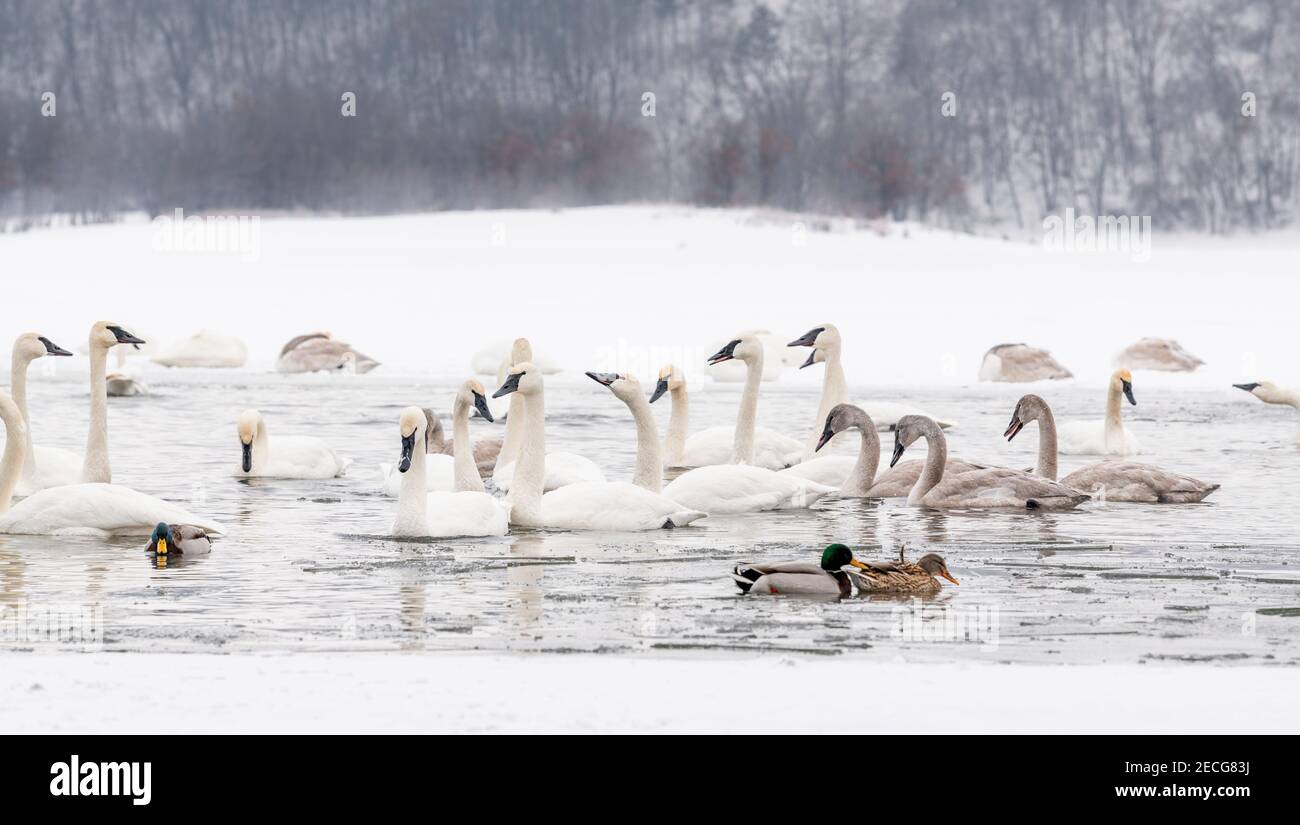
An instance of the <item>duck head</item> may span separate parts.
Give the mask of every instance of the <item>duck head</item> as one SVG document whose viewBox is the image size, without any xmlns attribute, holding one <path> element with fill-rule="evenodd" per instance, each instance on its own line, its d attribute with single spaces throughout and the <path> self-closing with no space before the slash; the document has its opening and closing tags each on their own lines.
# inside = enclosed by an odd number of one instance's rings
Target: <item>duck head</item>
<svg viewBox="0 0 1300 825">
<path fill-rule="evenodd" d="M 827 546 L 823 551 L 820 564 L 821 568 L 828 572 L 836 572 L 846 566 L 853 566 L 863 570 L 868 566 L 855 558 L 850 548 L 843 544 L 834 543 Z"/>
<path fill-rule="evenodd" d="M 937 554 L 931 553 L 920 558 L 917 562 L 917 566 L 924 570 L 932 576 L 941 577 L 955 585 L 959 585 L 959 583 L 949 572 L 943 557 Z"/>
</svg>

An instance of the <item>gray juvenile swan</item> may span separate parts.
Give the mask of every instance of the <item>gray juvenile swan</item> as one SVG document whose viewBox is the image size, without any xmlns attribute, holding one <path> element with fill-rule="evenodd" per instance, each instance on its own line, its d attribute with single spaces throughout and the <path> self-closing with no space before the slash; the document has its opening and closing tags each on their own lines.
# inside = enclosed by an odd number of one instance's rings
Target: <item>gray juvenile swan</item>
<svg viewBox="0 0 1300 825">
<path fill-rule="evenodd" d="M 1220 486 L 1146 464 L 1126 460 L 1112 459 L 1092 464 L 1074 471 L 1060 481 L 1064 485 L 1090 494 L 1095 498 L 1111 501 L 1150 503 L 1188 503 L 1201 501 Z M 1032 420 L 1039 423 L 1039 444 L 1035 475 L 1055 481 L 1057 474 L 1057 441 L 1055 421 L 1047 402 L 1039 396 L 1031 394 L 1022 397 L 1017 404 L 1005 435 L 1009 442 Z"/>
<path fill-rule="evenodd" d="M 876 425 L 869 415 L 858 406 L 846 403 L 837 405 L 831 409 L 815 449 L 819 450 L 838 434 L 851 429 L 858 429 L 861 434 L 859 453 L 853 468 L 840 485 L 839 495 L 843 497 L 888 498 L 907 496 L 920 476 L 925 463 L 922 459 L 904 461 L 888 469 L 876 479 L 880 456 L 880 441 Z M 953 476 L 973 470 L 986 469 L 984 465 L 971 464 L 960 459 L 949 458 L 945 465 L 944 474 Z M 785 471 L 797 470 L 799 465 Z"/>
<path fill-rule="evenodd" d="M 1003 468 L 980 469 L 945 478 L 944 470 L 947 454 L 946 440 L 941 429 L 930 419 L 919 416 L 906 416 L 899 421 L 895 434 L 895 445 L 891 466 L 901 458 L 906 448 L 920 438 L 927 439 L 928 452 L 921 475 L 908 497 L 908 505 L 938 508 L 960 508 L 983 509 L 1001 508 L 1057 510 L 1071 509 L 1089 499 L 1088 495 L 1054 481 Z"/>
</svg>

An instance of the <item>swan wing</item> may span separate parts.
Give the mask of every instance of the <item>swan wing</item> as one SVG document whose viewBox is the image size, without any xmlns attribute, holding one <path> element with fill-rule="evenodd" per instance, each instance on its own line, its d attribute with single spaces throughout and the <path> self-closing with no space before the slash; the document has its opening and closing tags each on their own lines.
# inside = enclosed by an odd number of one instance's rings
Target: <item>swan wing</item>
<svg viewBox="0 0 1300 825">
<path fill-rule="evenodd" d="M 704 513 L 684 506 L 665 494 L 655 493 L 628 482 L 579 482 L 545 493 L 541 503 L 544 525 L 550 528 L 584 530 L 636 531 L 685 526 L 704 517 Z"/>
<path fill-rule="evenodd" d="M 1120 460 L 1108 460 L 1082 468 L 1064 477 L 1060 483 L 1109 501 L 1159 503 L 1185 503 L 1201 501 L 1220 487 L 1192 477 L 1168 471 L 1152 465 Z"/>
<path fill-rule="evenodd" d="M 1090 497 L 1086 494 L 1056 482 L 1004 468 L 990 468 L 972 471 L 945 478 L 925 496 L 923 503 L 929 507 L 986 509 L 1001 508 L 1037 509 L 1071 509 Z"/>
<path fill-rule="evenodd" d="M 546 453 L 545 462 L 545 475 L 543 491 L 548 492 L 573 484 L 588 482 L 602 482 L 606 480 L 604 474 L 596 464 L 583 456 L 567 452 Z M 510 462 L 497 469 L 493 476 L 494 485 L 500 490 L 508 492 L 512 483 L 516 462 Z"/>
<path fill-rule="evenodd" d="M 221 535 L 225 530 L 217 523 L 200 517 L 175 504 L 117 484 L 87 483 L 47 489 L 34 494 L 15 505 L 6 513 L 0 516 L 0 533 L 36 534 L 135 535 L 147 537 L 158 522 L 191 525 L 213 535 Z"/>
<path fill-rule="evenodd" d="M 856 465 L 858 459 L 854 456 L 821 456 L 794 465 L 778 472 L 782 474 L 804 478 L 828 486 L 837 488 L 841 487 Z"/>
<path fill-rule="evenodd" d="M 718 465 L 694 469 L 681 475 L 664 488 L 664 495 L 692 509 L 716 515 L 808 507 L 835 489 L 791 474 L 787 475 L 767 469 L 745 465 Z"/>
<path fill-rule="evenodd" d="M 954 423 L 943 419 L 915 406 L 902 403 L 887 401 L 865 401 L 857 404 L 869 415 L 879 431 L 891 431 L 896 428 L 898 420 L 907 415 L 918 415 L 930 418 L 936 422 L 941 428 L 946 429 L 953 427 Z"/>
<path fill-rule="evenodd" d="M 1106 455 L 1125 456 L 1141 452 L 1140 442 L 1127 427 L 1122 427 L 1119 440 L 1112 444 L 1107 442 L 1104 420 L 1073 420 L 1058 425 L 1058 452 L 1062 454 Z"/>
<path fill-rule="evenodd" d="M 508 533 L 510 506 L 486 493 L 476 492 L 431 492 L 427 498 L 427 519 L 430 537 L 482 536 L 502 536 Z"/>
<path fill-rule="evenodd" d="M 306 436 L 277 437 L 271 441 L 271 455 L 266 469 L 254 474 L 269 477 L 296 479 L 321 479 L 337 477 L 344 473 L 349 463 L 343 460 L 322 439 Z"/>
<path fill-rule="evenodd" d="M 25 473 L 21 476 L 15 492 L 19 496 L 28 496 L 43 489 L 80 483 L 83 459 L 81 455 L 65 449 L 35 445 L 34 449 L 34 472 L 30 477 Z"/>
<path fill-rule="evenodd" d="M 734 427 L 709 427 L 688 437 L 684 445 L 679 466 L 691 468 L 727 464 L 731 463 L 734 453 Z M 755 465 L 774 470 L 779 470 L 799 462 L 803 454 L 803 444 L 797 440 L 765 427 L 755 427 Z"/>
<path fill-rule="evenodd" d="M 868 492 L 868 497 L 878 498 L 907 497 L 924 469 L 924 459 L 909 459 L 898 464 L 877 476 L 871 488 Z M 974 464 L 954 457 L 945 463 L 944 478 L 979 469 L 987 469 L 987 465 Z"/>
</svg>

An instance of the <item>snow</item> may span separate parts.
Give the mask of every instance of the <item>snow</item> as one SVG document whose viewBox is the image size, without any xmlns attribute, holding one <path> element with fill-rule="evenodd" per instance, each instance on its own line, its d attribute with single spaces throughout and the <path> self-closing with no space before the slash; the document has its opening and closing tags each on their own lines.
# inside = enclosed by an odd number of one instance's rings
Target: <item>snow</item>
<svg viewBox="0 0 1300 825">
<path fill-rule="evenodd" d="M 768 328 L 795 336 L 824 321 L 835 322 L 845 335 L 845 362 L 850 382 L 901 385 L 961 385 L 975 382 L 983 354 L 995 343 L 1023 341 L 1049 350 L 1085 384 L 1104 383 L 1116 354 L 1145 335 L 1174 338 L 1209 364 L 1193 375 L 1143 375 L 1143 379 L 1196 387 L 1262 379 L 1300 385 L 1300 368 L 1290 356 L 1294 273 L 1300 236 L 1296 231 L 1217 238 L 1155 235 L 1149 261 L 1124 252 L 1054 251 L 1040 245 L 976 237 L 904 225 L 859 227 L 841 220 L 828 232 L 810 231 L 801 215 L 641 206 L 559 210 L 458 212 L 371 218 L 262 217 L 256 253 L 156 250 L 153 227 L 143 219 L 115 225 L 39 230 L 0 237 L 0 259 L 10 294 L 0 307 L 0 325 L 10 336 L 34 327 L 72 349 L 95 319 L 110 318 L 174 342 L 206 327 L 223 330 L 249 343 L 251 365 L 269 369 L 282 343 L 301 332 L 326 328 L 384 363 L 384 369 L 469 375 L 474 352 L 522 334 L 568 370 L 629 370 L 648 378 L 670 359 L 702 377 L 710 345 L 739 329 Z M 822 370 L 786 371 L 782 381 L 818 381 Z"/>
<path fill-rule="evenodd" d="M 624 656 L 336 653 L 301 653 L 289 657 L 200 654 L 26 654 L 0 653 L 0 731 L 67 733 L 259 732 L 264 733 L 505 731 L 972 732 L 1297 732 L 1300 716 L 1293 699 L 1300 686 L 1300 672 L 1293 668 L 1201 666 L 1193 674 L 1184 666 L 1142 665 L 1052 666 L 980 664 L 915 664 L 832 657 L 793 658 L 779 654 L 717 659 Z"/>
</svg>

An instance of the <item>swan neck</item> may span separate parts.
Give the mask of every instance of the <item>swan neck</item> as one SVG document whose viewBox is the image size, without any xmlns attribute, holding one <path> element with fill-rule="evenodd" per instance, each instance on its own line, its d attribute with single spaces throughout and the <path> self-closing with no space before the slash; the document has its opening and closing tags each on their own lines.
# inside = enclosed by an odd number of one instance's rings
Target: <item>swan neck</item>
<svg viewBox="0 0 1300 825">
<path fill-rule="evenodd" d="M 763 371 L 763 356 L 760 348 L 758 355 L 751 360 L 745 360 L 747 372 L 734 434 L 733 451 L 733 464 L 753 464 L 755 456 L 754 446 L 759 387 Z"/>
<path fill-rule="evenodd" d="M 1122 437 L 1123 426 L 1121 416 L 1121 389 L 1113 384 L 1109 388 L 1107 397 L 1106 414 L 1104 424 L 1104 438 L 1108 447 Z"/>
<path fill-rule="evenodd" d="M 506 428 L 501 448 L 494 466 L 494 473 L 498 469 L 519 459 L 520 449 L 526 424 L 525 401 L 523 395 L 517 392 L 511 395 L 506 420 Z"/>
<path fill-rule="evenodd" d="M 684 385 L 670 392 L 671 412 L 664 447 L 665 466 L 675 467 L 680 465 L 684 455 L 685 445 L 689 430 L 689 401 L 687 389 Z"/>
<path fill-rule="evenodd" d="M 0 462 L 0 514 L 9 510 L 13 495 L 22 472 L 27 440 L 26 433 L 27 427 L 21 412 L 15 403 L 0 392 L 0 417 L 3 421 L 6 432 L 6 443 Z"/>
<path fill-rule="evenodd" d="M 1038 417 L 1039 429 L 1038 455 L 1035 473 L 1039 476 L 1053 481 L 1057 480 L 1058 469 L 1057 460 L 1058 451 L 1057 430 L 1052 412 L 1048 409 L 1044 409 Z"/>
<path fill-rule="evenodd" d="M 850 496 L 865 496 L 873 485 L 879 464 L 881 448 L 879 435 L 874 425 L 870 420 L 864 420 L 857 423 L 857 428 L 861 435 L 858 458 L 849 476 L 841 488 L 841 495 Z"/>
<path fill-rule="evenodd" d="M 108 450 L 107 421 L 107 398 L 106 373 L 108 349 L 92 340 L 90 347 L 90 416 L 86 451 L 83 461 L 82 482 L 112 483 L 112 474 Z"/>
<path fill-rule="evenodd" d="M 454 491 L 459 492 L 484 492 L 485 488 L 480 477 L 473 455 L 473 448 L 469 433 L 469 405 L 458 397 L 453 406 L 453 445 L 454 467 Z"/>
<path fill-rule="evenodd" d="M 919 504 L 924 498 L 942 479 L 947 459 L 947 451 L 946 438 L 938 426 L 931 424 L 924 433 L 927 443 L 927 455 L 922 472 L 909 495 L 908 502 L 911 506 Z"/>
<path fill-rule="evenodd" d="M 633 484 L 656 493 L 661 492 L 663 479 L 663 465 L 662 452 L 655 422 L 649 402 L 643 394 L 636 392 L 628 404 L 636 425 L 637 439 L 637 461 Z"/>
<path fill-rule="evenodd" d="M 427 488 L 426 484 L 427 464 L 427 455 L 423 447 L 424 427 L 416 431 L 416 448 L 412 451 L 410 468 L 401 476 L 398 505 L 398 513 L 393 532 L 400 536 L 423 536 L 429 533 L 427 522 Z"/>
<path fill-rule="evenodd" d="M 11 385 L 12 399 L 18 410 L 25 425 L 26 436 L 25 445 L 24 473 L 29 477 L 33 476 L 36 470 L 32 439 L 31 426 L 27 397 L 27 375 L 31 359 L 19 353 L 15 347 L 11 363 Z"/>
<path fill-rule="evenodd" d="M 542 526 L 542 502 L 545 474 L 545 416 L 544 391 L 539 389 L 528 397 L 522 407 L 523 430 L 518 458 L 508 498 L 512 505 L 510 521 L 525 526 Z"/>
<path fill-rule="evenodd" d="M 810 455 L 816 451 L 816 445 L 823 431 L 827 417 L 835 406 L 848 401 L 847 384 L 842 366 L 841 349 L 837 344 L 823 349 L 825 357 L 825 371 L 823 379 L 821 397 L 817 413 L 807 447 L 807 454 Z"/>
</svg>

